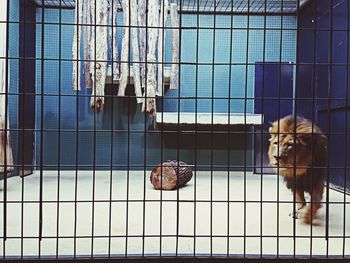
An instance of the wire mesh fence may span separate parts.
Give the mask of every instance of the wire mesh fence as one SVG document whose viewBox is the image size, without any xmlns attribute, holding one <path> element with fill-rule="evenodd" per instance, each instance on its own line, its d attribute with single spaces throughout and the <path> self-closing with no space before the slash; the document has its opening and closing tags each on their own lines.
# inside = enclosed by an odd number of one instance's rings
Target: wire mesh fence
<svg viewBox="0 0 350 263">
<path fill-rule="evenodd" d="M 179 1 L 137 0 L 5 0 L 0 3 L 0 37 L 3 41 L 0 51 L 0 172 L 1 177 L 0 218 L 1 258 L 110 258 L 141 257 L 286 258 L 348 258 L 350 253 L 348 220 L 350 203 L 348 110 L 349 40 L 349 1 L 333 0 L 242 0 Z"/>
</svg>

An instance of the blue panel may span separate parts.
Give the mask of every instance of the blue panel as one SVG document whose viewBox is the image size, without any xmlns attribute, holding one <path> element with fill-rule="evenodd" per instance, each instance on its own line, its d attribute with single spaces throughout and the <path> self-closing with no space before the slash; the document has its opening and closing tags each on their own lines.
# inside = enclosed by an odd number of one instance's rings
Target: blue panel
<svg viewBox="0 0 350 263">
<path fill-rule="evenodd" d="M 328 96 L 328 92 L 329 72 L 329 67 L 328 65 L 324 65 L 320 64 L 316 66 L 316 76 L 317 98 L 324 99 L 326 99 Z M 325 102 L 325 100 L 320 100 L 320 104 L 321 103 Z"/>
<path fill-rule="evenodd" d="M 297 72 L 298 76 L 296 86 L 296 90 L 295 94 L 297 100 L 295 104 L 296 106 L 296 111 L 298 115 L 311 119 L 313 118 L 314 107 L 316 107 L 317 103 L 316 95 L 317 91 L 316 86 L 316 71 L 312 65 L 303 64 L 298 66 Z"/>
<path fill-rule="evenodd" d="M 316 2 L 318 1 L 310 1 L 306 7 L 300 11 L 299 22 L 298 24 L 299 28 L 297 29 L 301 30 L 298 32 L 303 32 L 303 30 L 313 29 L 315 26 L 317 13 L 316 6 Z"/>
<path fill-rule="evenodd" d="M 34 139 L 35 135 L 33 131 L 35 128 L 35 83 L 35 60 L 32 58 L 35 57 L 36 49 L 35 34 L 36 36 L 36 6 L 31 2 L 25 0 L 21 0 L 20 5 L 21 5 L 20 14 L 21 21 L 26 21 L 27 23 L 20 23 L 19 48 L 20 57 L 19 84 L 19 89 L 20 93 L 19 98 L 19 127 L 20 129 L 19 134 L 18 165 L 26 171 L 25 174 L 27 174 L 34 170 L 33 163 L 34 165 Z"/>
<path fill-rule="evenodd" d="M 199 29 L 198 34 L 199 39 L 198 46 L 198 63 L 230 63 L 230 52 L 232 53 L 232 63 L 254 63 L 262 60 L 265 46 L 265 59 L 269 61 L 279 61 L 280 52 L 284 61 L 295 61 L 296 49 L 296 30 L 283 30 L 282 35 L 280 30 L 267 30 L 265 35 L 263 30 L 264 16 L 250 16 L 250 27 L 255 28 L 250 30 L 242 29 L 232 29 L 232 50 L 230 51 L 230 43 L 231 31 L 229 27 L 231 23 L 231 16 L 219 15 L 216 19 L 216 26 L 221 28 L 215 31 L 215 44 L 214 42 L 214 29 Z M 196 73 L 198 69 L 198 96 L 208 98 L 198 99 L 198 111 L 211 112 L 213 106 L 213 112 L 220 112 L 253 113 L 253 101 L 249 100 L 245 108 L 244 98 L 246 93 L 248 98 L 254 98 L 254 69 L 246 65 L 232 65 L 230 77 L 229 65 L 221 66 L 201 65 L 197 66 L 181 65 L 181 97 L 196 95 Z M 181 61 L 196 63 L 197 46 L 196 42 L 197 30 L 184 30 L 182 36 L 182 42 Z M 247 28 L 247 17 L 238 15 L 233 17 L 233 28 Z M 281 28 L 281 18 L 277 16 L 265 17 L 268 28 Z M 214 27 L 214 18 L 210 15 L 200 15 L 199 24 L 203 27 Z M 197 26 L 197 17 L 192 15 L 182 15 L 183 27 Z M 181 99 L 181 111 L 193 111 L 195 107 L 195 100 Z M 290 29 L 295 28 L 295 17 L 288 16 L 283 18 L 283 29 Z M 166 93 L 166 101 L 178 101 L 167 98 L 177 96 L 176 92 Z M 178 106 L 170 106 L 166 103 L 164 111 L 175 110 Z M 230 109 L 228 109 L 228 93 L 231 97 Z M 248 58 L 246 58 L 248 39 L 249 37 Z M 228 85 L 231 76 L 231 86 Z M 246 79 L 247 70 L 248 74 Z"/>
<path fill-rule="evenodd" d="M 350 109 L 344 110 L 345 109 L 331 110 L 328 115 L 328 110 L 320 111 L 319 114 L 319 123 L 322 129 L 328 134 L 328 138 L 330 147 L 329 152 L 329 172 L 330 182 L 340 187 L 344 187 L 346 180 L 346 187 L 349 192 L 350 190 L 350 151 L 349 153 L 350 145 L 350 136 L 349 132 L 350 124 Z M 327 122 L 330 117 L 330 124 Z M 344 129 L 347 128 L 347 131 Z"/>
<path fill-rule="evenodd" d="M 330 31 L 324 31 L 320 30 L 322 31 L 316 31 L 316 57 L 315 61 L 318 63 L 329 63 L 330 61 L 330 49 L 331 51 Z"/>
<path fill-rule="evenodd" d="M 316 36 L 315 31 L 312 29 L 304 29 L 300 31 L 299 32 L 299 38 L 303 40 L 300 43 L 298 55 L 298 61 L 301 63 L 314 63 L 315 57 L 315 52 L 312 51 L 316 48 L 317 43 L 315 40 Z"/>
<path fill-rule="evenodd" d="M 347 30 L 347 24 L 349 17 L 346 11 L 348 8 L 348 1 L 340 0 L 333 0 L 333 7 L 334 5 L 333 12 L 333 29 L 338 30 Z"/>
<path fill-rule="evenodd" d="M 317 6 L 317 28 L 320 29 L 330 29 L 330 15 L 331 5 L 332 1 L 328 0 L 316 0 L 318 1 L 314 1 Z"/>
<path fill-rule="evenodd" d="M 264 117 L 264 125 L 268 127 L 269 123 L 293 112 L 293 65 L 286 63 L 278 64 L 280 63 L 257 63 L 255 73 L 255 113 L 263 113 Z M 282 98 L 279 101 L 278 98 Z"/>
<path fill-rule="evenodd" d="M 346 105 L 346 95 L 348 87 L 346 79 L 347 77 L 347 66 L 334 65 L 332 66 L 331 83 L 331 88 L 330 92 L 331 96 L 331 108 L 341 107 Z"/>
<path fill-rule="evenodd" d="M 261 165 L 268 167 L 269 165 L 267 154 L 268 144 L 268 128 L 272 122 L 293 112 L 293 65 L 286 63 L 256 63 L 255 70 L 255 102 L 254 113 L 262 113 L 264 117 L 264 124 L 263 128 L 255 128 L 254 145 L 254 168 L 255 173 L 272 173 L 272 168 L 265 168 L 261 169 Z"/>
<path fill-rule="evenodd" d="M 299 62 L 317 63 L 314 65 L 299 65 L 298 71 L 296 92 L 298 100 L 297 105 L 298 114 L 301 114 L 310 118 L 314 116 L 316 121 L 328 136 L 330 141 L 329 158 L 329 170 L 330 182 L 340 187 L 344 187 L 346 178 L 347 181 L 346 186 L 350 190 L 349 177 L 350 169 L 345 167 L 350 161 L 348 149 L 350 149 L 348 130 L 349 130 L 349 115 L 349 109 L 346 103 L 349 86 L 347 79 L 350 73 L 346 65 L 348 61 L 347 57 L 350 53 L 347 49 L 348 43 L 348 35 L 347 28 L 349 16 L 349 1 L 337 0 L 332 1 L 324 0 L 312 1 L 301 13 L 299 23 L 302 26 L 308 26 L 310 21 L 314 19 L 313 12 L 317 4 L 317 16 L 316 47 L 312 46 L 314 31 L 310 31 L 310 34 L 303 34 L 298 43 Z M 333 14 L 333 20 L 331 25 L 330 17 L 331 11 Z M 316 50 L 315 57 L 312 56 Z M 344 144 L 347 138 L 347 145 Z"/>
<path fill-rule="evenodd" d="M 333 31 L 332 46 L 332 62 L 335 63 L 341 63 L 346 64 L 347 62 L 347 55 L 346 57 L 347 49 L 347 38 L 348 32 L 344 31 Z"/>
</svg>

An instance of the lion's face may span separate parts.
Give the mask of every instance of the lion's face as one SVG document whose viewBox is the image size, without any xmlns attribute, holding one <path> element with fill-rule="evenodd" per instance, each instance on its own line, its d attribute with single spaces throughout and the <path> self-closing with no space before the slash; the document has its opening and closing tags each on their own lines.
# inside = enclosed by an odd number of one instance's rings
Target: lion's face
<svg viewBox="0 0 350 263">
<path fill-rule="evenodd" d="M 295 159 L 299 159 L 300 153 L 304 152 L 303 146 L 295 140 L 292 134 L 271 133 L 271 138 L 268 140 L 270 141 L 269 152 L 270 165 L 274 167 L 278 166 L 281 171 L 293 166 Z"/>
<path fill-rule="evenodd" d="M 288 117 L 280 120 L 273 123 L 269 130 L 271 136 L 269 140 L 270 142 L 269 150 L 268 154 L 271 166 L 279 168 L 279 171 L 283 172 L 284 170 L 289 169 L 297 168 L 298 171 L 302 172 L 305 168 L 309 166 L 311 162 L 311 149 L 310 145 L 311 139 L 311 134 L 308 129 L 309 125 L 305 125 L 305 123 L 298 123 L 295 132 L 294 122 L 292 118 Z"/>
</svg>

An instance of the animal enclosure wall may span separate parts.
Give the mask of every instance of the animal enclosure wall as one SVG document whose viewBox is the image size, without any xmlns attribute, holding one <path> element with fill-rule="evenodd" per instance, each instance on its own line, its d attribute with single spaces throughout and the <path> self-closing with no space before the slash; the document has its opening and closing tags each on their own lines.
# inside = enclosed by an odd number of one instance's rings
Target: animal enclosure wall
<svg viewBox="0 0 350 263">
<path fill-rule="evenodd" d="M 10 135 L 10 143 L 0 144 L 0 152 L 11 144 L 12 154 L 0 155 L 0 177 L 0 255 L 4 258 L 23 258 L 32 257 L 67 258 L 88 257 L 117 258 L 148 256 L 196 257 L 335 257 L 350 258 L 349 157 L 350 141 L 348 127 L 349 52 L 350 2 L 342 0 L 201 0 L 3 0 L 0 28 L 5 28 L 6 52 L 1 54 L 0 83 L 4 83 L 4 91 L 0 90 L 0 99 L 4 99 L 6 105 L 0 105 L 0 115 L 7 119 L 0 128 L 0 132 Z M 269 131 L 271 123 L 287 115 L 304 117 L 321 128 L 327 139 L 327 162 L 322 169 L 325 173 L 323 197 L 313 224 L 308 224 L 298 217 L 299 192 L 286 188 L 282 165 L 273 163 L 276 154 L 268 155 L 273 136 Z M 176 182 L 174 191 L 157 190 L 149 176 L 159 171 L 164 176 L 163 165 L 168 160 L 183 161 L 191 180 L 182 188 Z M 101 108 L 91 106 L 101 75 L 103 86 Z M 299 169 L 315 169 L 312 160 L 308 167 L 299 167 L 295 153 L 291 176 L 297 182 Z M 306 207 L 313 207 L 313 200 L 306 194 Z M 174 172 L 180 169 L 178 162 L 172 162 Z M 98 10 L 101 3 L 109 7 L 103 11 Z M 154 100 L 153 111 L 147 112 L 149 105 Z M 108 23 L 99 24 L 100 19 L 107 17 Z M 295 139 L 289 146 L 294 147 L 300 142 Z M 290 134 L 297 138 L 298 132 L 292 130 Z M 144 8 L 133 10 L 135 3 Z M 160 34 L 164 40 L 163 50 L 160 41 Z M 151 90 L 154 84 L 162 90 Z M 314 126 L 308 133 L 314 135 Z M 285 136 L 279 131 L 278 139 Z"/>
<path fill-rule="evenodd" d="M 349 121 L 348 116 L 348 79 L 349 69 L 348 65 L 349 59 L 349 42 L 347 30 L 349 22 L 349 8 L 346 1 L 315 1 L 307 6 L 301 13 L 299 20 L 300 29 L 298 45 L 299 59 L 297 94 L 298 101 L 296 106 L 299 113 L 312 119 L 316 119 L 326 133 L 329 134 L 330 146 L 329 152 L 330 160 L 330 180 L 333 184 L 350 188 L 348 167 L 349 157 L 347 153 L 349 146 L 349 141 L 347 127 Z"/>
<path fill-rule="evenodd" d="M 75 153 L 78 146 L 78 166 L 84 169 L 92 169 L 94 156 L 97 169 L 109 169 L 111 160 L 109 154 L 111 147 L 111 134 L 109 130 L 113 127 L 117 135 L 113 136 L 113 165 L 115 169 L 124 169 L 128 165 L 128 154 L 134 158 L 129 160 L 129 169 L 140 169 L 146 166 L 151 168 L 162 160 L 172 159 L 177 154 L 176 135 L 164 133 L 166 139 L 163 144 L 158 133 L 143 133 L 145 129 L 152 129 L 151 120 L 145 121 L 139 106 L 134 103 L 134 99 L 124 99 L 116 97 L 106 97 L 105 113 L 96 115 L 89 108 L 89 89 L 84 89 L 80 92 L 81 96 L 78 101 L 72 88 L 71 78 L 67 78 L 72 69 L 71 54 L 74 25 L 59 26 L 59 10 L 37 8 L 36 56 L 40 57 L 43 47 L 45 62 L 41 71 L 41 61 L 37 61 L 36 70 L 36 92 L 48 94 L 59 94 L 59 89 L 64 98 L 57 96 L 47 96 L 41 111 L 41 100 L 37 100 L 36 126 L 41 127 L 41 114 L 43 114 L 43 149 L 45 153 L 42 165 L 50 169 L 57 169 L 58 152 L 57 150 L 60 136 L 61 152 L 60 161 L 63 169 L 72 169 L 76 166 Z M 163 103 L 159 102 L 164 112 L 179 112 L 254 113 L 254 62 L 263 60 L 264 35 L 263 26 L 264 16 L 258 15 L 250 16 L 248 25 L 248 17 L 244 15 L 231 16 L 226 14 L 216 16 L 214 29 L 214 15 L 203 15 L 185 14 L 181 16 L 183 30 L 181 34 L 181 89 L 166 91 Z M 271 47 L 265 56 L 265 61 L 277 61 L 281 50 L 283 61 L 295 62 L 296 50 L 296 30 L 275 31 L 280 25 L 282 19 L 278 16 L 268 16 L 266 27 L 272 29 L 266 31 L 265 44 Z M 245 140 L 247 144 L 248 167 L 252 165 L 251 137 L 243 138 L 245 127 L 239 127 L 236 134 L 232 138 L 228 149 L 226 140 L 220 139 L 220 135 L 216 135 L 213 156 L 213 165 L 219 169 L 226 169 L 228 163 L 226 151 L 231 150 L 230 164 L 240 170 L 244 169 L 243 157 Z M 210 164 L 210 144 L 194 145 L 194 135 L 181 134 L 180 158 L 193 163 L 196 149 L 200 152 L 197 160 L 198 168 L 203 169 Z M 74 10 L 62 10 L 61 15 L 61 23 L 74 23 Z M 296 16 L 286 16 L 283 20 L 283 27 L 287 29 L 296 29 Z M 171 60 L 170 39 L 166 43 L 164 62 L 166 67 Z M 118 88 L 109 84 L 108 89 L 109 95 L 117 95 Z M 211 135 L 199 134 L 201 142 L 209 141 Z M 249 37 L 249 53 L 246 57 L 246 38 Z M 68 131 L 58 134 L 59 121 L 62 128 Z M 36 155 L 40 156 L 41 145 L 37 144 Z M 121 30 L 118 30 L 119 46 L 121 47 Z M 198 44 L 192 44 L 198 33 Z M 123 14 L 119 12 L 118 19 L 121 23 Z M 233 28 L 231 45 L 231 18 Z M 92 142 L 95 133 L 95 150 Z M 76 129 L 79 129 L 79 135 L 76 139 Z M 282 35 L 283 45 L 278 42 Z M 167 29 L 167 34 L 171 35 L 171 29 Z M 35 164 L 40 165 L 38 157 Z M 44 23 L 44 32 L 40 23 Z M 50 128 L 57 131 L 45 131 Z M 196 27 L 204 28 L 197 31 Z M 229 63 L 233 64 L 230 71 Z M 59 31 L 61 27 L 61 42 Z M 58 54 L 61 46 L 61 56 Z M 244 95 L 247 88 L 246 100 Z M 45 43 L 41 43 L 42 36 Z M 177 100 L 179 96 L 184 99 Z M 230 63 L 230 52 L 232 56 Z"/>
</svg>

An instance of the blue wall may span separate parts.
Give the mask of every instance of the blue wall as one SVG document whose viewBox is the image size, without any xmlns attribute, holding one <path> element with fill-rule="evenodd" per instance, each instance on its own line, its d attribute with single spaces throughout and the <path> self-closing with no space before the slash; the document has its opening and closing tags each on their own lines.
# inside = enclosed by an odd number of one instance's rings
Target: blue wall
<svg viewBox="0 0 350 263">
<path fill-rule="evenodd" d="M 37 99 L 37 128 L 52 129 L 44 132 L 42 144 L 38 133 L 36 139 L 36 164 L 43 164 L 45 169 L 57 169 L 58 162 L 62 165 L 61 169 L 74 169 L 77 161 L 80 169 L 90 169 L 95 164 L 97 169 L 108 169 L 111 159 L 116 169 L 124 169 L 128 162 L 128 155 L 131 169 L 142 169 L 146 165 L 151 167 L 163 160 L 177 158 L 178 151 L 177 142 L 178 137 L 172 133 L 163 133 L 163 143 L 159 134 L 152 133 L 152 126 L 150 120 L 140 113 L 140 106 L 125 98 L 108 98 L 104 112 L 100 114 L 94 114 L 88 107 L 88 91 L 84 89 L 77 94 L 72 89 L 71 77 L 72 63 L 64 60 L 72 59 L 71 51 L 73 32 L 73 25 L 61 25 L 62 40 L 59 44 L 59 25 L 44 24 L 44 43 L 41 43 L 42 26 L 37 24 L 37 57 L 41 59 L 41 48 L 44 47 L 44 58 L 54 60 L 45 60 L 43 70 L 39 59 L 36 66 L 36 86 L 37 94 L 45 94 Z M 249 31 L 249 54 L 248 61 L 251 65 L 246 66 L 246 41 L 247 29 L 242 29 L 247 27 L 247 16 L 234 16 L 234 26 L 233 35 L 232 51 L 230 49 L 230 16 L 217 16 L 215 35 L 215 59 L 212 58 L 214 29 L 199 29 L 198 83 L 195 82 L 196 68 L 196 38 L 197 30 L 190 28 L 196 25 L 196 16 L 182 15 L 182 26 L 187 28 L 182 31 L 181 68 L 181 81 L 180 96 L 194 96 L 197 87 L 199 96 L 204 97 L 198 100 L 198 111 L 211 112 L 211 102 L 214 101 L 214 112 L 228 112 L 228 93 L 232 97 L 230 112 L 244 112 L 244 99 L 245 85 L 250 99 L 246 112 L 253 112 L 254 82 L 254 62 L 263 60 L 264 33 L 262 16 L 250 16 L 249 28 L 254 28 Z M 213 163 L 219 169 L 227 169 L 227 153 L 230 148 L 230 164 L 239 169 L 243 169 L 245 140 L 243 127 L 231 129 L 242 134 L 231 134 L 230 145 L 227 140 L 227 135 L 214 134 Z M 197 147 L 197 164 L 206 170 L 211 163 L 211 154 L 210 135 L 199 132 L 198 139 L 201 143 L 195 147 L 195 135 L 180 135 L 180 147 L 179 158 L 193 164 Z M 266 35 L 266 61 L 279 61 L 280 39 L 280 29 L 281 17 L 268 16 Z M 282 61 L 295 61 L 296 35 L 294 30 L 283 30 Z M 48 9 L 44 11 L 44 23 L 59 23 L 59 10 Z M 195 111 L 195 99 L 180 99 L 180 111 Z M 209 15 L 200 15 L 200 27 L 214 27 L 214 17 Z M 294 16 L 283 17 L 283 29 L 295 29 L 296 23 Z M 62 10 L 62 23 L 74 23 L 74 13 L 70 10 Z M 252 153 L 251 138 L 247 135 L 247 166 L 252 164 Z M 166 100 L 164 111 L 177 111 L 178 108 L 174 100 Z M 232 63 L 231 86 L 228 88 L 230 52 L 232 52 Z M 165 59 L 171 61 L 170 43 L 167 43 Z M 37 9 L 37 23 L 42 22 L 42 9 Z M 165 94 L 169 98 L 179 96 L 176 90 Z M 224 65 L 214 65 L 214 86 L 212 84 L 213 61 Z M 43 161 L 39 159 L 41 146 L 44 150 Z M 77 99 L 80 110 L 77 123 Z M 131 105 L 129 115 L 126 109 L 126 104 Z M 41 98 L 44 99 L 44 108 L 41 110 Z M 61 57 L 58 52 L 60 44 L 62 51 Z M 58 144 L 60 140 L 60 153 L 58 157 Z M 39 121 L 43 112 L 43 124 Z M 112 126 L 116 131 L 112 132 L 108 131 Z M 78 161 L 75 153 L 78 146 Z M 60 105 L 58 93 L 62 95 Z M 76 131 L 79 127 L 78 143 Z M 61 131 L 58 134 L 59 120 Z M 246 81 L 246 70 L 248 70 L 248 77 Z M 212 86 L 214 90 L 214 99 L 212 95 Z M 61 73 L 58 72 L 61 62 Z M 108 87 L 111 91 L 116 87 Z M 168 29 L 168 36 L 172 33 Z M 57 61 L 60 56 L 62 61 Z M 92 131 L 96 128 L 96 134 Z"/>
<path fill-rule="evenodd" d="M 248 100 L 247 113 L 253 113 L 255 62 L 264 60 L 264 38 L 265 37 L 265 62 L 280 61 L 280 49 L 282 48 L 282 62 L 295 61 L 296 47 L 296 35 L 294 30 L 296 26 L 295 17 L 291 16 L 283 17 L 282 47 L 280 44 L 280 30 L 275 30 L 281 28 L 281 16 L 267 16 L 265 36 L 264 37 L 264 16 L 251 16 L 248 23 L 248 16 L 233 16 L 232 47 L 231 49 L 231 16 L 219 15 L 215 19 L 213 15 L 200 15 L 199 26 L 207 29 L 188 29 L 183 31 L 182 46 L 182 62 L 187 63 L 196 63 L 196 53 L 198 47 L 198 96 L 205 98 L 198 100 L 198 112 L 212 112 L 212 98 L 214 103 L 213 112 L 228 112 L 229 96 L 231 99 L 230 112 L 239 113 L 244 113 L 245 88 L 247 85 L 247 96 Z M 197 65 L 182 65 L 180 96 L 195 96 L 196 87 L 195 78 Z M 197 27 L 197 16 L 183 15 L 183 27 Z M 195 111 L 195 99 L 181 101 L 180 111 Z M 248 58 L 246 58 L 247 44 L 247 27 L 251 28 L 249 33 Z M 197 30 L 199 34 L 199 43 L 196 47 Z M 232 64 L 231 75 L 228 64 Z M 232 61 L 230 61 L 230 53 L 232 53 Z M 218 64 L 213 66 L 209 64 L 214 63 Z M 231 86 L 228 85 L 231 77 Z"/>
<path fill-rule="evenodd" d="M 326 0 L 313 1 L 301 12 L 299 24 L 301 28 L 298 45 L 298 64 L 299 62 L 297 81 L 297 97 L 304 99 L 297 102 L 297 110 L 299 114 L 315 120 L 328 135 L 329 143 L 329 170 L 330 182 L 340 187 L 346 186 L 350 191 L 350 156 L 349 152 L 350 146 L 350 136 L 348 130 L 350 126 L 350 116 L 349 107 L 347 102 L 349 89 L 348 77 L 350 72 L 348 67 L 350 51 L 346 48 L 349 47 L 348 25 L 350 17 L 349 7 L 350 7 L 349 1 L 334 0 L 331 7 L 332 1 Z"/>
<path fill-rule="evenodd" d="M 9 43 L 9 60 L 8 60 L 10 72 L 9 83 L 9 89 L 10 95 L 8 95 L 9 110 L 8 112 L 9 116 L 11 141 L 13 149 L 13 155 L 15 164 L 17 163 L 18 135 L 17 129 L 18 127 L 18 103 L 19 81 L 19 26 L 20 0 L 13 0 L 9 1 L 10 7 L 9 5 L 10 14 L 9 33 L 8 37 Z"/>
</svg>

